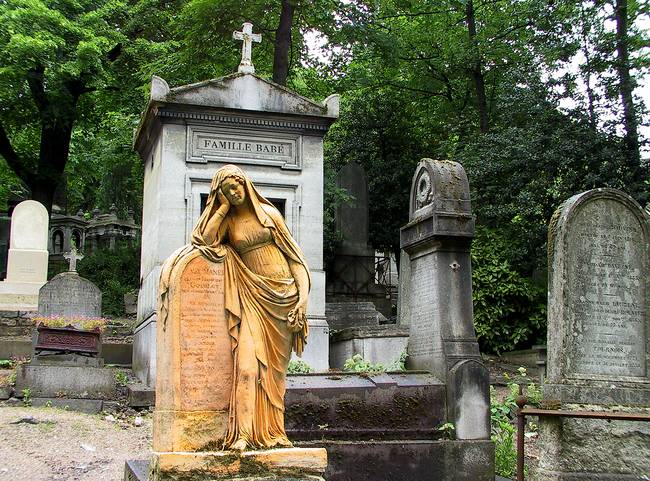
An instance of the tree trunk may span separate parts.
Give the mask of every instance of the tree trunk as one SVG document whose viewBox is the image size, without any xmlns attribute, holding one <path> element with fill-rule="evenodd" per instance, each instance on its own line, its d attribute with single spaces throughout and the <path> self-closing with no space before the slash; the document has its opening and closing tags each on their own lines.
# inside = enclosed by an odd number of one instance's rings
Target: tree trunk
<svg viewBox="0 0 650 481">
<path fill-rule="evenodd" d="M 616 46 L 617 54 L 616 67 L 619 79 L 619 88 L 623 109 L 623 118 L 625 133 L 624 139 L 626 156 L 635 180 L 641 181 L 640 156 L 639 147 L 638 128 L 633 95 L 634 85 L 630 73 L 628 34 L 628 7 L 627 0 L 616 0 L 615 7 L 616 33 Z"/>
<path fill-rule="evenodd" d="M 291 43 L 291 30 L 293 21 L 294 7 L 292 0 L 282 0 L 282 7 L 279 24 L 276 31 L 274 56 L 273 75 L 273 81 L 281 85 L 286 85 L 289 68 L 289 54 Z"/>
<path fill-rule="evenodd" d="M 468 69 L 473 80 L 477 98 L 477 105 L 479 113 L 480 131 L 484 133 L 488 132 L 489 126 L 487 102 L 487 98 L 481 60 L 476 38 L 476 24 L 473 4 L 473 0 L 467 0 L 465 13 L 468 30 L 469 40 L 472 56 L 472 66 Z"/>
</svg>

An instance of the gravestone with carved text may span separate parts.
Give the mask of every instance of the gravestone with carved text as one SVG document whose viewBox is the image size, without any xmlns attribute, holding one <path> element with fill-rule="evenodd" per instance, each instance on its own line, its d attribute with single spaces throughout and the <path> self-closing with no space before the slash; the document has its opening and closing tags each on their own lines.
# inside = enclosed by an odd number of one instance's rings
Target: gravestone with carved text
<svg viewBox="0 0 650 481">
<path fill-rule="evenodd" d="M 403 323 L 409 325 L 408 362 L 410 368 L 430 371 L 436 378 L 445 383 L 446 395 L 447 422 L 454 423 L 456 441 L 481 445 L 482 455 L 464 462 L 464 469 L 474 472 L 472 479 L 481 480 L 494 479 L 493 445 L 490 440 L 489 374 L 482 362 L 473 324 L 472 290 L 470 248 L 474 232 L 474 219 L 471 213 L 468 179 L 463 168 L 459 163 L 442 160 L 422 159 L 416 169 L 411 186 L 409 223 L 401 229 L 401 246 L 408 255 L 407 279 L 401 283 L 410 318 Z"/>
<path fill-rule="evenodd" d="M 261 40 L 246 23 L 243 30 L 234 34 L 235 39 L 242 40 L 242 62 L 237 73 L 220 78 L 172 88 L 161 78 L 153 77 L 149 102 L 135 135 L 134 146 L 144 162 L 141 280 L 138 302 L 137 326 L 134 333 L 133 370 L 146 384 L 153 385 L 156 377 L 155 348 L 156 303 L 160 270 L 166 258 L 179 247 L 189 242 L 192 229 L 205 205 L 214 173 L 225 164 L 241 165 L 262 194 L 276 205 L 285 218 L 288 228 L 303 250 L 311 271 L 312 285 L 309 302 L 310 335 L 303 359 L 317 371 L 328 370 L 329 329 L 325 318 L 325 274 L 323 268 L 323 137 L 338 116 L 338 96 L 331 96 L 322 103 L 305 98 L 256 74 L 251 58 L 253 43 Z"/>
<path fill-rule="evenodd" d="M 160 303 L 158 313 L 160 320 L 157 326 L 157 356 L 156 405 L 153 422 L 153 454 L 147 480 L 152 481 L 173 481 L 179 479 L 208 480 L 253 479 L 246 476 L 254 473 L 260 481 L 280 479 L 290 479 L 298 481 L 323 481 L 320 476 L 327 465 L 326 449 L 310 449 L 292 448 L 237 452 L 221 450 L 227 431 L 234 372 L 232 348 L 225 307 L 224 263 L 206 260 L 197 249 L 177 258 L 173 257 L 164 269 L 169 272 L 168 297 L 165 303 Z M 133 472 L 127 463 L 126 473 L 133 478 Z"/>
<path fill-rule="evenodd" d="M 548 375 L 543 390 L 544 399 L 569 410 L 621 411 L 650 414 L 650 327 L 648 323 L 650 264 L 650 221 L 640 206 L 626 194 L 613 189 L 596 189 L 571 197 L 555 212 L 549 227 Z M 540 461 L 536 479 L 565 481 L 577 479 L 596 479 L 619 480 L 636 479 L 642 473 L 650 473 L 650 426 L 642 422 L 540 417 Z"/>
</svg>

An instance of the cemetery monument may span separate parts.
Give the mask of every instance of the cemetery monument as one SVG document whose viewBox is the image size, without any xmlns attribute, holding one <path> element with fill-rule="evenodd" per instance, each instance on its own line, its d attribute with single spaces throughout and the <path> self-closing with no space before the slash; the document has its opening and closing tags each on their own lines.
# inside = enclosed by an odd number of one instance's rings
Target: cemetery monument
<svg viewBox="0 0 650 481">
<path fill-rule="evenodd" d="M 467 457 L 463 469 L 473 473 L 471 479 L 484 480 L 493 479 L 494 467 L 494 447 L 490 439 L 489 374 L 482 362 L 473 325 L 473 316 L 470 247 L 474 231 L 474 219 L 471 213 L 468 179 L 460 163 L 442 160 L 422 159 L 416 169 L 411 186 L 409 223 L 401 229 L 401 246 L 408 254 L 408 277 L 403 284 L 410 294 L 405 298 L 408 304 L 410 335 L 408 346 L 409 368 L 427 370 L 446 385 L 446 420 L 455 426 L 456 441 L 465 442 L 477 451 L 471 463 Z"/>
<path fill-rule="evenodd" d="M 207 202 L 214 173 L 227 163 L 243 166 L 261 194 L 277 207 L 283 216 L 289 230 L 303 250 L 309 267 L 312 282 L 308 316 L 310 339 L 303 358 L 314 369 L 323 371 L 328 369 L 328 327 L 325 318 L 325 275 L 323 269 L 323 137 L 338 115 L 338 96 L 331 96 L 321 105 L 256 75 L 250 57 L 252 41 L 256 39 L 247 24 L 242 31 L 234 35 L 244 40 L 242 62 L 237 73 L 221 78 L 170 89 L 164 80 L 153 77 L 150 100 L 135 136 L 134 145 L 144 163 L 144 177 L 141 282 L 138 301 L 138 324 L 134 333 L 133 370 L 143 382 L 153 386 L 156 373 L 155 351 L 156 301 L 162 264 L 175 250 L 189 242 L 192 230 Z"/>
<path fill-rule="evenodd" d="M 549 290 L 547 379 L 543 387 L 543 399 L 560 405 L 563 410 L 637 413 L 650 415 L 650 328 L 648 312 L 650 299 L 650 218 L 633 199 L 620 191 L 604 188 L 587 191 L 572 197 L 559 207 L 552 217 L 549 228 Z M 629 480 L 650 473 L 650 427 L 647 423 L 622 420 L 613 421 L 542 416 L 539 421 L 540 435 L 540 457 L 536 480 L 565 481 L 579 479 Z"/>
<path fill-rule="evenodd" d="M 180 474 L 195 479 L 231 479 L 243 474 L 292 476 L 297 479 L 316 479 L 309 476 L 322 474 L 327 466 L 327 454 L 324 448 L 294 449 L 286 435 L 284 425 L 284 401 L 286 372 L 292 350 L 301 355 L 309 330 L 306 318 L 307 301 L 310 285 L 309 270 L 301 250 L 289 232 L 279 211 L 260 194 L 241 169 L 227 164 L 215 173 L 206 206 L 192 234 L 192 242 L 174 253 L 163 266 L 158 309 L 156 407 L 154 418 L 154 454 L 150 479 L 154 481 L 172 479 Z"/>
<path fill-rule="evenodd" d="M 0 283 L 0 311 L 36 311 L 38 307 L 38 298 L 39 290 L 47 279 L 48 257 L 48 228 L 49 216 L 45 207 L 37 201 L 28 200 L 22 202 L 16 206 L 12 214 L 10 234 L 10 246 L 8 255 L 6 279 Z"/>
<path fill-rule="evenodd" d="M 28 388 L 33 406 L 51 405 L 91 413 L 99 413 L 104 407 L 104 402 L 112 400 L 116 395 L 114 373 L 112 369 L 104 368 L 104 361 L 101 354 L 101 330 L 97 327 L 84 327 L 84 323 L 94 323 L 101 315 L 101 291 L 96 285 L 76 272 L 76 262 L 84 257 L 74 249 L 64 255 L 69 262 L 69 270 L 55 276 L 40 289 L 36 329 L 33 334 L 31 363 L 20 365 L 17 372 L 16 393 Z M 51 326 L 46 319 L 57 320 L 61 322 Z"/>
</svg>

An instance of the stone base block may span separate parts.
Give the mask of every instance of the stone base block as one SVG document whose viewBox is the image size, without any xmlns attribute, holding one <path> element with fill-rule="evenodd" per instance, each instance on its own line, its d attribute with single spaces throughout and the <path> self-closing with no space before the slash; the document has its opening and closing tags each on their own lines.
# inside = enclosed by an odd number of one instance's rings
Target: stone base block
<svg viewBox="0 0 650 481">
<path fill-rule="evenodd" d="M 147 407 L 155 405 L 155 389 L 139 382 L 135 384 L 129 384 L 127 387 L 127 397 L 129 406 L 134 407 Z"/>
<path fill-rule="evenodd" d="M 305 362 L 312 368 L 314 372 L 327 372 L 329 368 L 329 328 L 327 322 L 323 319 L 308 318 L 309 328 L 309 335 L 308 342 L 301 358 L 298 358 L 295 354 L 292 354 L 292 359 L 301 359 Z"/>
<path fill-rule="evenodd" d="M 250 451 L 239 453 L 228 451 L 200 452 L 155 452 L 151 461 L 150 476 L 150 481 L 171 481 L 184 480 L 209 481 L 239 479 L 281 479 L 310 480 L 310 476 L 319 476 L 324 473 L 327 466 L 327 451 L 322 448 L 286 448 L 260 451 Z"/>
<path fill-rule="evenodd" d="M 0 282 L 0 310 L 5 311 L 38 311 L 38 302 L 39 290 L 45 282 L 18 282 L 5 280 Z"/>
<path fill-rule="evenodd" d="M 104 367 L 104 362 L 103 358 L 85 356 L 74 354 L 43 354 L 41 355 L 37 355 L 33 357 L 30 364 L 33 366 L 44 366 L 48 365 L 59 366 L 94 367 Z"/>
<path fill-rule="evenodd" d="M 0 401 L 9 399 L 13 394 L 13 386 L 0 386 Z"/>
<path fill-rule="evenodd" d="M 65 397 L 85 399 L 111 399 L 117 394 L 113 369 L 90 367 L 58 366 L 49 365 L 20 365 L 17 370 L 16 385 L 15 391 L 19 393 L 28 388 L 32 397 L 43 397 L 50 398 Z"/>
<path fill-rule="evenodd" d="M 153 416 L 154 431 L 153 447 L 154 451 L 163 452 L 175 452 L 216 451 L 222 449 L 222 442 L 227 431 L 228 411 L 170 411 L 156 409 Z"/>
<path fill-rule="evenodd" d="M 345 361 L 357 354 L 361 355 L 365 360 L 375 364 L 379 363 L 388 368 L 398 362 L 402 353 L 406 351 L 409 335 L 408 328 L 391 325 L 384 325 L 380 326 L 367 326 L 342 329 L 330 337 L 330 365 L 335 368 L 343 368 Z"/>
<path fill-rule="evenodd" d="M 330 462 L 324 476 L 329 481 L 494 481 L 494 445 L 492 441 L 486 440 L 465 441 L 451 440 L 383 441 L 331 441 L 327 440 L 300 444 L 304 446 L 322 446 L 326 448 Z"/>
<path fill-rule="evenodd" d="M 637 421 L 566 418 L 550 417 L 539 417 L 539 465 L 532 479 L 536 481 L 613 481 L 642 480 L 642 475 L 650 475 L 650 423 Z M 615 406 L 611 410 L 650 414 L 650 408 Z M 592 410 L 597 407 L 587 405 L 580 408 Z M 576 405 L 567 407 L 577 409 Z"/>
</svg>

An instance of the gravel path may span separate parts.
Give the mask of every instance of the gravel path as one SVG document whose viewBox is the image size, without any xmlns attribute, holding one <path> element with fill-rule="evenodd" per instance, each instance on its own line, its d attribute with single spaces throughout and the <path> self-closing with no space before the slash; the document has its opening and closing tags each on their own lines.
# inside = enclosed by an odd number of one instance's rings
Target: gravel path
<svg viewBox="0 0 650 481">
<path fill-rule="evenodd" d="M 135 417 L 117 414 L 107 419 L 105 415 L 91 415 L 51 408 L 12 407 L 2 406 L 0 410 L 0 481 L 119 481 L 123 479 L 124 463 L 126 459 L 142 459 L 150 456 L 151 436 L 151 415 L 147 412 L 138 414 L 142 419 L 142 425 L 136 426 Z"/>
</svg>

